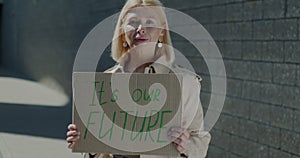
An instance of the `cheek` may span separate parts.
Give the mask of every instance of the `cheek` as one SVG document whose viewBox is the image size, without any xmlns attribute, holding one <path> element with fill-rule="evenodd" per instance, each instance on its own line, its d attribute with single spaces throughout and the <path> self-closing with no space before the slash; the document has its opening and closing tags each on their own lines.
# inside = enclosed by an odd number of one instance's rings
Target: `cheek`
<svg viewBox="0 0 300 158">
<path fill-rule="evenodd" d="M 124 27 L 125 34 L 124 32 L 125 38 L 127 43 L 131 44 L 133 36 L 133 29 L 129 27 Z"/>
<path fill-rule="evenodd" d="M 151 39 L 156 42 L 156 40 L 157 42 L 160 36 L 161 30 L 154 29 L 149 32 L 151 36 Z"/>
<path fill-rule="evenodd" d="M 130 32 L 136 29 L 134 27 L 130 25 L 127 25 L 123 27 L 124 31 L 126 32 Z"/>
</svg>

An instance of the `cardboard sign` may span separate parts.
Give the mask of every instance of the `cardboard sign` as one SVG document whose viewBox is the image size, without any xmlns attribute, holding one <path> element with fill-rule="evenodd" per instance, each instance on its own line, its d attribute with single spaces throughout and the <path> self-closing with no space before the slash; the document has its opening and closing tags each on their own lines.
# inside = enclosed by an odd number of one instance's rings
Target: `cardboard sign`
<svg viewBox="0 0 300 158">
<path fill-rule="evenodd" d="M 178 152 L 166 135 L 171 127 L 181 127 L 181 117 L 182 113 L 181 96 L 182 74 L 134 74 L 120 73 L 110 74 L 112 73 L 75 72 L 73 75 L 73 123 L 76 124 L 81 134 L 80 140 L 76 142 L 73 152 L 81 152 L 108 153 L 124 155 L 159 155 L 178 156 Z"/>
</svg>

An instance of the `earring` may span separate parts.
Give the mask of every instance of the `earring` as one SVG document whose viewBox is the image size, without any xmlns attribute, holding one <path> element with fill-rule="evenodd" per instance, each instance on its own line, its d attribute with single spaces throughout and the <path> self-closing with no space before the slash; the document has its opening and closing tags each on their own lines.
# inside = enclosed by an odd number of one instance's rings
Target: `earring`
<svg viewBox="0 0 300 158">
<path fill-rule="evenodd" d="M 160 48 L 163 46 L 162 43 L 162 37 L 164 36 L 160 36 L 158 42 L 157 46 Z"/>
<path fill-rule="evenodd" d="M 127 42 L 123 42 L 123 46 L 125 49 L 128 45 L 128 43 Z"/>
</svg>

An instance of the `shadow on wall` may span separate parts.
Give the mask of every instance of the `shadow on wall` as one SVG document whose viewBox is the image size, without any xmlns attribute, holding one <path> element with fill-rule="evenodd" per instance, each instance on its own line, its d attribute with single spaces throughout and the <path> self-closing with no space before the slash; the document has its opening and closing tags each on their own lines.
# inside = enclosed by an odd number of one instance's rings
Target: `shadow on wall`
<svg viewBox="0 0 300 158">
<path fill-rule="evenodd" d="M 34 81 L 26 75 L 19 73 L 15 73 L 9 70 L 0 67 L 0 125 L 1 123 L 0 132 L 28 135 L 51 138 L 61 139 L 65 139 L 65 134 L 67 130 L 67 125 L 71 123 L 72 113 L 72 101 L 71 96 L 64 92 L 62 85 L 58 83 L 53 77 L 49 76 L 38 81 Z M 98 64 L 97 71 L 103 71 L 112 66 L 113 62 L 108 60 L 101 62 L 102 60 Z"/>
<path fill-rule="evenodd" d="M 0 121 L 1 127 L 0 132 L 12 133 L 19 134 L 30 135 L 44 137 L 61 139 L 65 139 L 65 135 L 67 128 L 67 126 L 71 121 L 70 103 L 66 106 L 60 107 L 56 107 L 28 105 L 24 105 L 20 104 L 18 105 L 14 104 L 2 103 L 0 105 Z"/>
<path fill-rule="evenodd" d="M 67 129 L 67 125 L 71 122 L 71 99 L 65 94 L 60 91 L 49 88 L 40 83 L 29 80 L 17 74 L 15 75 L 1 69 L 0 74 L 0 122 L 1 126 L 0 128 L 0 132 L 19 134 L 61 139 L 65 139 L 65 133 Z"/>
</svg>

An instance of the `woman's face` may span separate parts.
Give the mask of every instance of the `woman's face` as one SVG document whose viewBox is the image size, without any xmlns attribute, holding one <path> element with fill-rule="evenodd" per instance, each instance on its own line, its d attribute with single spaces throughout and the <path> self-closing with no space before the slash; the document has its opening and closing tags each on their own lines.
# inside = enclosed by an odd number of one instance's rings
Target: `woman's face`
<svg viewBox="0 0 300 158">
<path fill-rule="evenodd" d="M 140 44 L 145 43 L 153 42 L 157 43 L 159 37 L 163 35 L 163 29 L 165 24 L 162 23 L 159 16 L 157 9 L 159 8 L 155 7 L 151 7 L 144 6 L 140 7 L 137 7 L 130 10 L 128 12 L 125 16 L 123 23 L 123 28 L 125 35 L 126 42 L 127 42 L 130 48 L 134 47 Z"/>
</svg>

